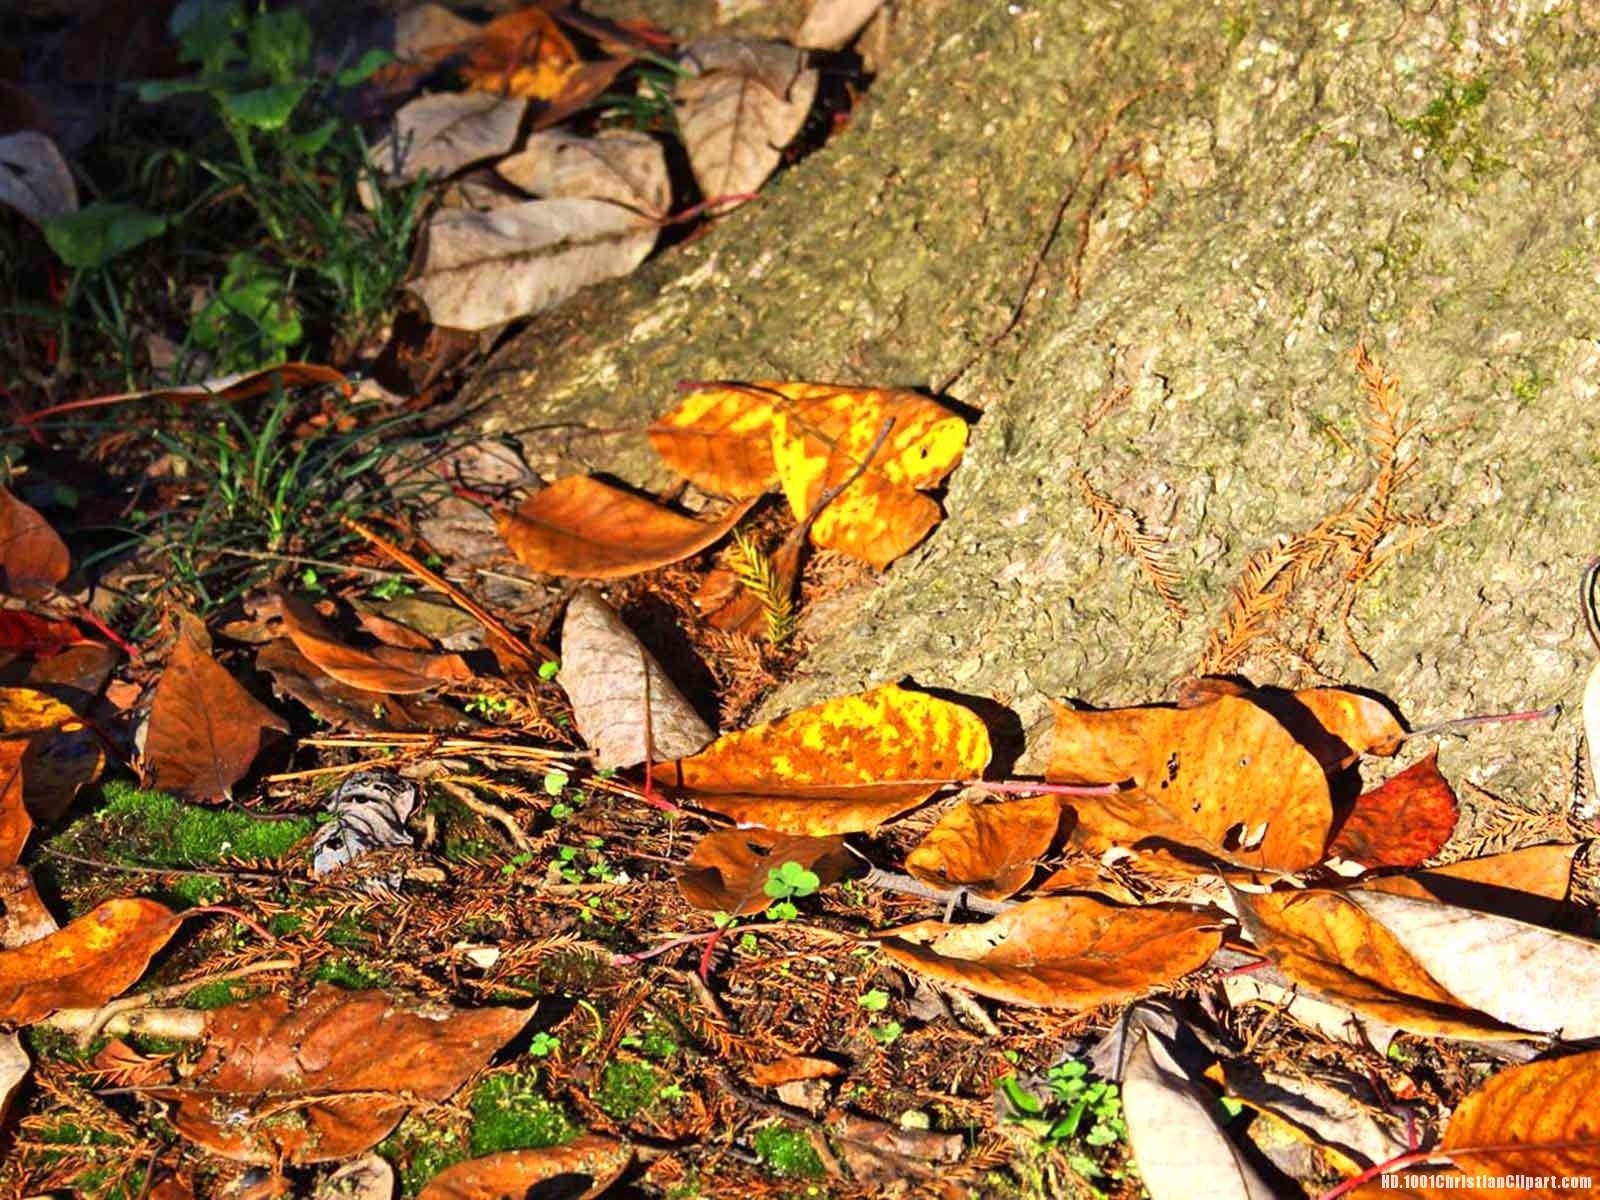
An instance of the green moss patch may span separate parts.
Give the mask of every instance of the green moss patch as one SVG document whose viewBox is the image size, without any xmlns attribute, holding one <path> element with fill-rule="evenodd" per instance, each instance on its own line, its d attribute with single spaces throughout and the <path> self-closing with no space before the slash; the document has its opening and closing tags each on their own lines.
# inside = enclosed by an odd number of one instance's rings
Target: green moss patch
<svg viewBox="0 0 1600 1200">
<path fill-rule="evenodd" d="M 477 1156 L 507 1150 L 544 1148 L 570 1141 L 581 1131 L 562 1107 L 538 1091 L 536 1072 L 492 1074 L 475 1090 L 469 1105 L 473 1118 L 470 1136 L 471 1154 Z"/>
<path fill-rule="evenodd" d="M 142 790 L 122 781 L 109 781 L 104 787 L 105 804 L 99 812 L 100 837 L 128 858 L 157 865 L 181 867 L 212 864 L 231 858 L 276 860 L 312 834 L 316 824 L 309 818 L 261 819 L 242 812 L 185 804 L 165 793 Z"/>
<path fill-rule="evenodd" d="M 826 1170 L 809 1136 L 804 1130 L 781 1124 L 772 1124 L 756 1130 L 752 1137 L 752 1146 L 758 1158 L 772 1173 L 783 1177 L 812 1179 L 821 1178 Z"/>
<path fill-rule="evenodd" d="M 656 1069 L 643 1062 L 617 1061 L 608 1064 L 603 1070 L 594 1097 L 596 1104 L 609 1115 L 619 1120 L 627 1120 L 657 1102 L 662 1085 L 660 1076 Z"/>
</svg>

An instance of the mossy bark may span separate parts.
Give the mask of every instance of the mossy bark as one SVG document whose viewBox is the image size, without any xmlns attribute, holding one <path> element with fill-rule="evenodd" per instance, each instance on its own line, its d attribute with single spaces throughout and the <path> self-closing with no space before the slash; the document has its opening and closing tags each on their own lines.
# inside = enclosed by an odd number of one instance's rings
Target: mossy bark
<svg viewBox="0 0 1600 1200">
<path fill-rule="evenodd" d="M 1052 696 L 1109 704 L 1161 699 L 1195 665 L 1246 558 L 1278 536 L 1305 531 L 1367 485 L 1374 467 L 1363 445 L 1364 402 L 1349 355 L 1359 342 L 1403 381 L 1419 462 L 1396 500 L 1433 526 L 1364 583 L 1350 622 L 1367 664 L 1329 619 L 1313 660 L 1324 676 L 1386 692 L 1413 721 L 1577 699 L 1591 651 L 1581 633 L 1574 589 L 1585 558 L 1600 551 L 1600 136 L 1595 118 L 1600 60 L 1593 13 L 1568 4 L 1226 6 L 1148 1 L 1123 5 L 942 0 L 897 6 L 884 73 L 846 129 L 700 240 L 661 255 L 630 280 L 590 291 L 514 339 L 474 386 L 495 430 L 519 430 L 540 471 L 607 470 L 649 487 L 668 482 L 640 435 L 585 432 L 637 427 L 672 404 L 679 378 L 787 378 L 935 387 L 980 412 L 968 454 L 948 485 L 945 523 L 880 581 L 829 601 L 805 626 L 811 648 L 773 711 L 900 677 L 1001 699 L 1034 727 Z M 1569 798 L 1575 729 L 1569 720 L 1481 733 L 1459 761 L 1462 773 L 1551 809 Z M 1072 476 L 1080 470 L 1170 546 L 1188 619 L 1176 622 L 1132 559 L 1105 536 Z M 1265 639 L 1241 666 L 1261 683 L 1314 680 L 1306 662 Z"/>
</svg>

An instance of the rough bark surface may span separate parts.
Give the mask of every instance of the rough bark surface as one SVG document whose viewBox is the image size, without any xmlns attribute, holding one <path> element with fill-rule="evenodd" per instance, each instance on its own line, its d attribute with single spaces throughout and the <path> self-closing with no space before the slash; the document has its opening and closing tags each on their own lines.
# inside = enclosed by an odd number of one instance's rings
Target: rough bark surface
<svg viewBox="0 0 1600 1200">
<path fill-rule="evenodd" d="M 1349 355 L 1358 342 L 1400 378 L 1418 429 L 1416 469 L 1395 500 L 1433 526 L 1363 584 L 1349 621 L 1365 663 L 1329 614 L 1311 657 L 1324 676 L 1387 693 L 1415 724 L 1459 714 L 1576 701 L 1589 656 L 1574 595 L 1584 559 L 1600 550 L 1600 200 L 1600 42 L 1588 35 L 1600 13 L 1561 3 L 1214 5 L 926 1 L 892 11 L 882 75 L 851 125 L 704 238 L 661 255 L 630 280 L 590 290 L 514 339 L 475 386 L 496 431 L 520 431 L 539 471 L 606 470 L 648 487 L 667 482 L 639 435 L 584 432 L 637 426 L 671 405 L 679 378 L 790 378 L 938 388 L 982 413 L 943 502 L 949 518 L 876 584 L 833 598 L 810 614 L 808 655 L 770 712 L 897 678 L 999 698 L 1031 729 L 1046 718 L 1045 696 L 1112 704 L 1162 699 L 1197 662 L 1247 558 L 1277 537 L 1309 530 L 1371 482 L 1364 402 Z M 1548 812 L 1569 802 L 1576 726 L 1564 720 L 1480 732 L 1457 760 L 1461 774 Z M 1073 476 L 1077 470 L 1169 544 L 1188 618 L 1177 623 L 1134 560 L 1103 533 Z M 1238 665 L 1260 683 L 1311 681 L 1303 611 Z"/>
</svg>

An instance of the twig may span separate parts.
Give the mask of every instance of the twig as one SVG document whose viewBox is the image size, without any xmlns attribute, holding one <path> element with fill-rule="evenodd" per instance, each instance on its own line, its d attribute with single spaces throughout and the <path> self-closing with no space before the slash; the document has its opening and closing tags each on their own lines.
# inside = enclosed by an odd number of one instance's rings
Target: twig
<svg viewBox="0 0 1600 1200">
<path fill-rule="evenodd" d="M 161 876 L 211 875 L 235 878 L 259 882 L 282 882 L 282 874 L 235 869 L 222 865 L 207 867 L 165 867 L 146 864 L 121 863 L 94 859 L 69 853 L 48 845 L 42 845 L 39 850 L 49 857 L 101 870 Z"/>
<path fill-rule="evenodd" d="M 175 984 L 111 1001 L 97 1009 L 62 1009 L 55 1013 L 46 1023 L 65 1032 L 77 1032 L 78 1046 L 85 1047 L 118 1018 L 142 1008 L 151 1008 L 161 1002 L 180 997 L 204 985 L 225 982 L 271 972 L 295 969 L 299 964 L 295 958 L 279 958 L 265 960 L 229 970 L 195 977 Z"/>
<path fill-rule="evenodd" d="M 490 802 L 479 799 L 468 788 L 449 779 L 434 779 L 434 783 L 441 787 L 465 807 L 476 814 L 500 825 L 519 852 L 532 853 L 535 847 L 515 819 L 504 809 Z"/>
<path fill-rule="evenodd" d="M 1000 914 L 1016 906 L 1017 902 L 1009 900 L 991 900 L 974 894 L 965 887 L 941 888 L 929 885 L 908 875 L 885 871 L 869 863 L 867 873 L 855 880 L 859 884 L 879 890 L 890 891 L 913 896 L 951 906 L 962 902 L 972 911 L 988 915 Z"/>
</svg>

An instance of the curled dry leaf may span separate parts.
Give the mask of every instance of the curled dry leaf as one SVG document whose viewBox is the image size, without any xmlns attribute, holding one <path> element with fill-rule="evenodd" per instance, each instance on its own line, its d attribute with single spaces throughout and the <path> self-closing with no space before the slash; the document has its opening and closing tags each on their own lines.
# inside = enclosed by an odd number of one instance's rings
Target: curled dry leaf
<svg viewBox="0 0 1600 1200">
<path fill-rule="evenodd" d="M 671 201 L 671 186 L 662 144 L 641 132 L 626 130 L 606 130 L 589 139 L 563 130 L 550 130 L 531 135 L 522 151 L 499 161 L 494 168 L 501 177 L 525 191 L 544 198 L 584 198 L 609 201 L 650 217 L 664 217 Z"/>
<path fill-rule="evenodd" d="M 1129 789 L 1114 796 L 1073 799 L 1080 825 L 1092 835 L 1133 845 L 1147 838 L 1175 842 L 1244 866 L 1295 872 L 1322 860 L 1333 816 L 1328 780 L 1321 764 L 1271 713 L 1242 696 L 1223 696 L 1199 707 L 1184 709 L 1158 707 L 1089 711 L 1057 706 L 1051 758 L 1046 774 L 1051 781 L 1082 784 L 1129 783 Z"/>
<path fill-rule="evenodd" d="M 438 212 L 427 225 L 416 273 L 406 286 L 423 301 L 434 324 L 456 329 L 481 330 L 554 306 L 590 284 L 631 273 L 653 250 L 659 229 L 655 221 L 618 204 L 585 198 L 534 200 L 485 213 L 455 209 Z"/>
<path fill-rule="evenodd" d="M 883 5 L 883 0 L 815 0 L 794 37 L 795 45 L 806 48 L 829 50 L 842 49 L 860 32 Z"/>
<path fill-rule="evenodd" d="M 777 1087 L 787 1083 L 806 1080 L 836 1078 L 844 1073 L 844 1068 L 832 1060 L 797 1055 L 783 1058 L 774 1062 L 752 1065 L 749 1074 L 750 1082 L 759 1087 Z"/>
<path fill-rule="evenodd" d="M 19 739 L 0 740 L 0 866 L 11 866 L 19 862 L 24 846 L 34 825 L 23 802 L 23 759 L 28 743 Z"/>
<path fill-rule="evenodd" d="M 504 155 L 514 146 L 526 108 L 526 100 L 476 92 L 432 94 L 410 101 L 396 113 L 392 130 L 372 146 L 368 155 L 375 168 L 389 176 L 409 181 L 426 173 L 435 177 L 451 174 L 475 162 Z"/>
<path fill-rule="evenodd" d="M 60 1008 L 99 1007 L 134 983 L 143 973 L 152 956 L 165 945 L 177 928 L 178 917 L 160 904 L 146 899 L 119 898 L 104 902 L 63 929 L 28 944 L 0 952 L 0 1025 L 21 1026 L 36 1023 Z"/>
<path fill-rule="evenodd" d="M 53 140 L 44 134 L 33 130 L 21 130 L 0 137 L 0 204 L 15 210 L 36 226 L 41 228 L 54 218 L 76 212 L 79 206 L 76 187 L 71 171 Z"/>
<path fill-rule="evenodd" d="M 813 837 L 868 830 L 921 802 L 947 782 L 973 778 L 987 766 L 991 752 L 987 729 L 975 713 L 955 703 L 889 684 L 861 694 L 830 700 L 762 725 L 723 736 L 699 754 L 657 767 L 656 782 L 682 791 L 694 804 L 748 825 Z"/>
<path fill-rule="evenodd" d="M 813 544 L 841 550 L 881 568 L 920 542 L 940 519 L 939 505 L 918 490 L 937 486 L 959 462 L 967 441 L 966 421 L 934 401 L 909 390 L 842 387 L 838 385 L 765 381 L 749 384 L 711 385 L 698 389 L 648 430 L 652 444 L 668 465 L 707 491 L 737 496 L 757 496 L 778 480 L 797 520 L 808 516 L 827 492 L 847 480 L 877 444 L 867 469 L 822 510 L 809 532 Z M 891 422 L 887 436 L 879 443 L 885 422 Z"/>
<path fill-rule="evenodd" d="M 719 830 L 708 834 L 698 843 L 676 876 L 680 891 L 689 902 L 699 908 L 741 915 L 759 912 L 772 902 L 764 890 L 770 871 L 790 861 L 816 874 L 822 887 L 840 881 L 848 871 L 852 861 L 841 837 L 815 838 L 754 830 Z"/>
<path fill-rule="evenodd" d="M 445 1101 L 524 1025 L 534 1010 L 502 1008 L 463 1010 L 407 1002 L 377 991 L 347 991 L 321 983 L 295 1007 L 285 995 L 264 996 L 208 1011 L 205 1050 L 183 1082 L 152 1093 L 173 1105 L 171 1121 L 179 1133 L 222 1156 L 250 1163 L 311 1163 L 344 1159 L 379 1143 L 418 1100 Z M 270 1119 L 292 1110 L 295 1120 Z"/>
<path fill-rule="evenodd" d="M 679 62 L 692 73 L 678 80 L 675 91 L 678 123 L 700 191 L 717 212 L 726 212 L 759 189 L 778 164 L 784 147 L 800 132 L 817 92 L 818 72 L 805 66 L 804 52 L 780 42 L 705 41 L 685 47 Z"/>
<path fill-rule="evenodd" d="M 287 731 L 286 722 L 254 698 L 211 657 L 209 637 L 202 622 L 187 613 L 180 618 L 177 644 L 155 690 L 144 748 L 145 761 L 155 784 L 163 790 L 200 799 L 229 797 L 232 786 L 242 778 L 259 752 L 266 730 Z"/>
<path fill-rule="evenodd" d="M 701 749 L 716 736 L 614 610 L 591 587 L 580 588 L 569 602 L 562 628 L 560 683 L 572 702 L 574 722 L 602 768 L 628 768 L 650 759 L 687 756 Z"/>
<path fill-rule="evenodd" d="M 597 579 L 619 578 L 664 566 L 696 554 L 727 534 L 747 512 L 752 502 L 735 505 L 713 521 L 696 520 L 588 476 L 573 476 L 561 480 L 527 498 L 515 511 L 497 511 L 495 520 L 506 543 L 523 566 L 548 574 Z"/>
<path fill-rule="evenodd" d="M 15 497 L 4 488 L 0 488 L 0 593 L 27 599 L 38 599 L 51 593 L 70 571 L 71 563 L 67 547 L 46 520 L 33 508 Z"/>
<path fill-rule="evenodd" d="M 548 102 L 561 94 L 580 61 L 576 49 L 549 13 L 536 5 L 508 12 L 492 20 L 464 44 L 468 58 L 459 71 L 467 87 L 497 96 L 509 96 Z"/>
<path fill-rule="evenodd" d="M 1213 1115 L 1219 1108 L 1214 1094 L 1189 1076 L 1178 1062 L 1166 1040 L 1143 1023 L 1133 1021 L 1120 1086 L 1128 1140 L 1142 1180 L 1152 1200 L 1270 1200 L 1274 1193 L 1238 1146 L 1219 1127 Z"/>
<path fill-rule="evenodd" d="M 634 1154 L 630 1146 L 596 1135 L 585 1135 L 565 1144 L 548 1148 L 506 1151 L 459 1163 L 444 1170 L 425 1186 L 417 1200 L 492 1200 L 550 1194 L 577 1200 L 589 1200 L 607 1190 L 629 1165 Z M 589 1181 L 579 1192 L 578 1188 L 583 1177 Z M 570 1179 L 569 1187 L 553 1182 Z"/>
<path fill-rule="evenodd" d="M 106 761 L 99 736 L 83 722 L 69 706 L 40 689 L 0 687 L 0 739 L 26 739 L 26 749 L 22 758 L 23 801 L 36 824 L 52 824 L 65 814 L 80 789 L 98 778 Z"/>
<path fill-rule="evenodd" d="M 382 704 L 374 705 L 372 692 L 341 683 L 312 664 L 288 638 L 278 638 L 264 645 L 255 657 L 258 669 L 271 675 L 276 694 L 290 696 L 331 726 L 375 731 L 436 732 L 470 727 L 472 720 L 456 710 L 428 698 L 392 695 Z"/>
<path fill-rule="evenodd" d="M 1059 830 L 1063 810 L 1059 799 L 1050 795 L 976 806 L 964 800 L 944 815 L 906 859 L 906 869 L 914 876 L 931 884 L 965 886 L 993 900 L 1007 897 L 1022 889 L 1032 878 L 1038 860 L 1048 852 Z"/>
<path fill-rule="evenodd" d="M 1442 849 L 1454 830 L 1458 813 L 1455 794 L 1438 769 L 1436 750 L 1429 755 L 1358 798 L 1327 850 L 1329 855 L 1355 861 L 1370 869 L 1390 867 L 1415 868 Z"/>
<path fill-rule="evenodd" d="M 347 645 L 310 602 L 287 593 L 281 597 L 281 610 L 285 629 L 296 648 L 308 661 L 339 682 L 362 691 L 387 695 L 409 695 L 449 685 L 470 683 L 476 676 L 459 654 L 429 653 L 382 644 L 365 648 Z"/>
<path fill-rule="evenodd" d="M 1294 982 L 1327 999 L 1406 1031 L 1432 1036 L 1501 1040 L 1524 1035 L 1480 1011 L 1433 976 L 1396 934 L 1366 912 L 1356 891 L 1312 890 L 1258 894 L 1236 893 L 1234 898 L 1241 923 L 1260 952 Z M 1499 987 L 1505 982 L 1499 974 L 1485 979 L 1482 988 Z M 1449 906 L 1431 905 L 1441 916 Z M 1479 969 L 1494 969 L 1489 963 L 1480 961 Z"/>
<path fill-rule="evenodd" d="M 1448 1158 L 1461 1174 L 1447 1180 L 1438 1180 L 1439 1168 L 1432 1164 L 1395 1172 L 1395 1178 L 1375 1179 L 1354 1194 L 1369 1200 L 1380 1196 L 1416 1200 L 1420 1198 L 1516 1196 L 1553 1200 L 1575 1194 L 1561 1182 L 1576 1176 L 1594 1177 L 1600 1169 L 1600 1125 L 1596 1124 L 1594 1098 L 1600 1087 L 1600 1051 L 1589 1052 L 1512 1067 L 1497 1073 L 1458 1105 L 1430 1158 Z M 1524 1181 L 1518 1188 L 1502 1188 L 1487 1181 L 1514 1176 Z"/>
<path fill-rule="evenodd" d="M 940 981 L 1001 1001 L 1028 1006 L 1086 1010 L 1104 1004 L 1118 1003 L 1175 980 L 1203 966 L 1222 943 L 1217 918 L 1204 913 L 1156 907 L 1128 908 L 1081 895 L 1028 900 L 980 924 L 952 925 L 930 920 L 886 932 L 883 951 L 903 966 Z"/>
</svg>

